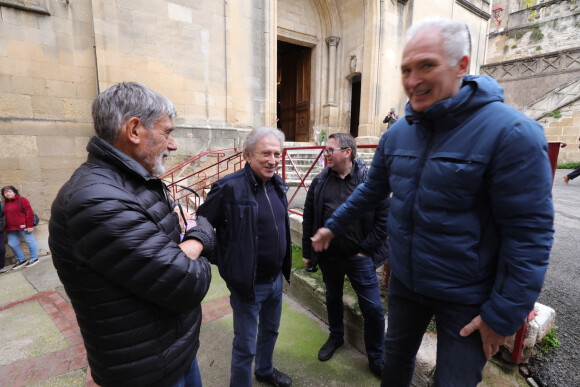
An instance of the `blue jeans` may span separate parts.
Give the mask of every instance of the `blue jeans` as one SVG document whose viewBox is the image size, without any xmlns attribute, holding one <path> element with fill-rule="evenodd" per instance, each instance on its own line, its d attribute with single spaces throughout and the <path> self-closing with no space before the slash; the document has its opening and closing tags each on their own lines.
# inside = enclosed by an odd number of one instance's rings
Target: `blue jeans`
<svg viewBox="0 0 580 387">
<path fill-rule="evenodd" d="M 260 375 L 270 375 L 273 371 L 273 351 L 278 336 L 282 307 L 282 274 L 280 274 L 272 284 L 254 284 L 255 298 L 254 302 L 243 299 L 231 288 L 230 302 L 233 312 L 234 336 L 233 342 L 230 386 L 252 387 L 252 362 L 255 355 L 255 372 Z"/>
<path fill-rule="evenodd" d="M 23 230 L 17 230 L 15 231 L 7 231 L 7 238 L 8 244 L 13 251 L 18 262 L 24 262 L 25 258 L 22 251 L 20 247 L 20 237 L 22 237 L 27 245 L 29 250 L 30 256 L 30 260 L 34 260 L 38 259 L 37 245 L 34 237 L 33 233 L 28 233 Z"/>
<path fill-rule="evenodd" d="M 481 305 L 461 305 L 436 299 L 413 292 L 392 274 L 389 284 L 388 297 L 388 324 L 385 345 L 385 365 L 383 371 L 381 387 L 389 387 L 410 386 L 413 376 L 416 355 L 427 327 L 433 315 L 436 319 L 437 339 L 437 354 L 434 386 L 476 386 L 482 379 L 482 371 L 486 363 L 480 333 L 476 331 L 466 338 L 459 335 L 460 330 L 479 314 Z"/>
<path fill-rule="evenodd" d="M 343 321 L 344 315 L 343 294 L 344 278 L 346 274 L 357 295 L 364 322 L 364 335 L 365 347 L 369 361 L 374 363 L 383 364 L 383 359 L 385 319 L 380 294 L 377 276 L 373 261 L 370 257 L 354 255 L 348 258 L 342 258 L 334 259 L 330 257 L 323 257 L 319 263 L 326 288 L 326 300 L 330 334 L 332 338 L 342 339 L 344 335 L 344 325 Z"/>
<path fill-rule="evenodd" d="M 197 359 L 195 358 L 192 363 L 190 369 L 175 382 L 171 387 L 202 387 L 202 383 L 200 371 L 198 365 Z"/>
</svg>

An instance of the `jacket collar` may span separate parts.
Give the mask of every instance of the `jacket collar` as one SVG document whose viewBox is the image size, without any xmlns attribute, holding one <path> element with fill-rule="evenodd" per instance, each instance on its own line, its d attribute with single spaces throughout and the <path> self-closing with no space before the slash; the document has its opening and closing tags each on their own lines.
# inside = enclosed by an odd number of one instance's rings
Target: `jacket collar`
<svg viewBox="0 0 580 387">
<path fill-rule="evenodd" d="M 256 193 L 260 185 L 253 171 L 250 166 L 250 164 L 246 162 L 244 169 L 244 173 L 247 180 L 253 192 Z M 288 186 L 284 183 L 282 179 L 278 174 L 274 174 L 274 176 L 270 179 L 279 195 L 282 196 L 287 192 Z"/>
<path fill-rule="evenodd" d="M 363 159 L 355 158 L 353 162 L 353 165 L 351 170 L 349 173 L 353 178 L 359 176 L 364 176 L 366 173 L 367 168 L 366 164 Z M 331 170 L 327 165 L 319 174 L 321 179 L 325 179 L 332 171 Z"/>
<path fill-rule="evenodd" d="M 102 165 L 104 163 L 112 165 L 126 172 L 139 176 L 146 181 L 153 180 L 160 180 L 156 177 L 151 176 L 147 170 L 135 160 L 126 154 L 122 152 L 106 141 L 97 136 L 93 136 L 89 142 L 86 149 L 89 153 L 88 161 Z"/>
</svg>

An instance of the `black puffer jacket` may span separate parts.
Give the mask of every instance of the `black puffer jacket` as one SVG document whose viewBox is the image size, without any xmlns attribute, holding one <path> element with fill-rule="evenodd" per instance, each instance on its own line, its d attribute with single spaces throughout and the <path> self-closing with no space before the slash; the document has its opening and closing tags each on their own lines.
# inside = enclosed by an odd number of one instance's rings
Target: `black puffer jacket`
<svg viewBox="0 0 580 387">
<path fill-rule="evenodd" d="M 211 276 L 210 265 L 204 257 L 190 260 L 179 247 L 179 228 L 172 206 L 166 195 L 166 188 L 158 178 L 152 178 L 140 164 L 98 137 L 93 137 L 88 145 L 89 158 L 62 188 L 53 204 L 49 226 L 49 243 L 56 269 L 74 308 L 87 351 L 88 359 L 94 381 L 103 386 L 119 386 L 170 385 L 186 372 L 198 352 L 201 319 L 201 302 L 209 287 Z"/>
</svg>

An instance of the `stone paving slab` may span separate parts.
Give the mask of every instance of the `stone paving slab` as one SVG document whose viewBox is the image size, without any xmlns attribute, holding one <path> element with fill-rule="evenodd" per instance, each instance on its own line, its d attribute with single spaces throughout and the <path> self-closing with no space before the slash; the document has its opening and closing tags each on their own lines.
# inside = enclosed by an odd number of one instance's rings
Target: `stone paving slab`
<svg viewBox="0 0 580 387">
<path fill-rule="evenodd" d="M 62 375 L 79 370 L 83 373 L 84 386 L 95 386 L 91 379 L 86 377 L 87 369 L 86 352 L 73 309 L 59 294 L 52 290 L 0 306 L 0 342 L 12 344 L 1 349 L 0 356 L 9 360 L 0 366 L 0 385 L 15 387 L 31 385 L 46 382 L 52 379 L 59 380 Z M 59 384 L 55 381 L 60 387 L 68 384 Z"/>
<path fill-rule="evenodd" d="M 218 299 L 224 296 L 229 296 L 230 293 L 225 283 L 219 274 L 219 271 L 216 265 L 211 265 L 212 280 L 211 283 L 210 288 L 203 301 L 205 303 L 213 300 Z"/>
<path fill-rule="evenodd" d="M 314 315 L 308 312 L 288 296 L 284 295 L 282 316 L 280 329 L 274 355 L 274 366 L 289 375 L 293 380 L 293 386 L 364 386 L 379 385 L 380 381 L 369 371 L 366 356 L 347 343 L 336 352 L 332 359 L 326 362 L 320 362 L 317 358 L 318 351 L 328 337 L 326 325 L 321 323 Z M 201 345 L 197 356 L 202 375 L 204 386 L 225 386 L 229 384 L 231 356 L 231 349 L 233 337 L 233 316 L 231 313 L 225 316 L 206 323 L 202 326 L 200 338 Z M 254 380 L 254 386 L 260 386 L 265 385 Z"/>
<path fill-rule="evenodd" d="M 86 370 L 82 369 L 74 371 L 51 378 L 41 382 L 29 384 L 29 386 L 34 387 L 81 387 L 85 386 L 86 380 Z"/>
<path fill-rule="evenodd" d="M 49 316 L 37 300 L 21 304 L 0 312 L 0 365 L 5 365 L 31 357 L 38 357 L 67 348 L 69 346 L 66 340 Z"/>
<path fill-rule="evenodd" d="M 36 289 L 26 280 L 23 272 L 24 268 L 17 271 L 11 271 L 1 274 L 0 279 L 0 305 L 4 305 L 15 301 L 29 297 L 37 293 Z"/>
</svg>

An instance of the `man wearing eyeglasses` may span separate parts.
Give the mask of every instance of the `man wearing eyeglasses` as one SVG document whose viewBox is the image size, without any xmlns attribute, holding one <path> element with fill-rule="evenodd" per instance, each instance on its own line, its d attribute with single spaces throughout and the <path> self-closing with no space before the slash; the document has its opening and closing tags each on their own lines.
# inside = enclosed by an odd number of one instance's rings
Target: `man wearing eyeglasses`
<svg viewBox="0 0 580 387">
<path fill-rule="evenodd" d="M 303 228 L 303 261 L 307 268 L 313 271 L 318 264 L 321 268 L 326 289 L 326 299 L 330 336 L 319 352 L 318 357 L 320 361 L 327 361 L 344 342 L 343 305 L 342 297 L 345 274 L 347 275 L 357 295 L 364 322 L 364 339 L 371 372 L 380 377 L 383 365 L 383 340 L 385 321 L 376 272 L 376 268 L 384 264 L 388 255 L 387 228 L 388 199 L 384 199 L 379 206 L 346 226 L 347 231 L 339 238 L 333 239 L 328 250 L 318 254 L 312 249 L 311 238 L 316 230 L 324 225 L 325 221 L 331 217 L 333 213 L 366 178 L 368 168 L 362 160 L 356 158 L 356 142 L 351 135 L 343 133 L 330 134 L 325 153 L 329 165 L 315 177 L 309 189 L 304 207 Z"/>
</svg>

